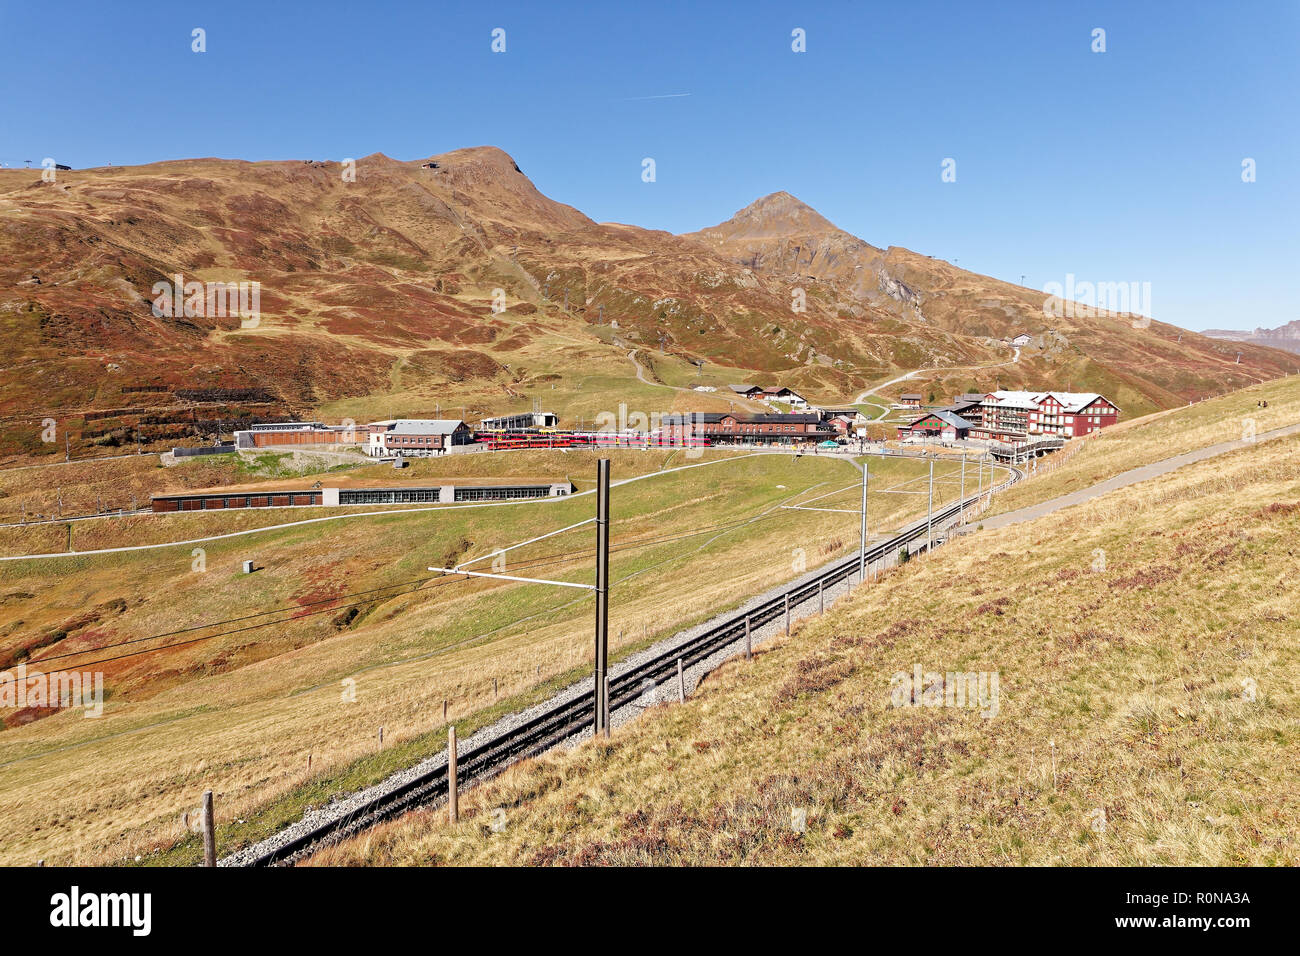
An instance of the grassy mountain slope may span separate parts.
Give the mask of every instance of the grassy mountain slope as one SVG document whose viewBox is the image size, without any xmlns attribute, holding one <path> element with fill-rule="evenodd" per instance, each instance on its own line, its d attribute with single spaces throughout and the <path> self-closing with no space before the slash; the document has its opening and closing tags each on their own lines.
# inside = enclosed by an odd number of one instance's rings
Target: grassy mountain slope
<svg viewBox="0 0 1300 956">
<path fill-rule="evenodd" d="M 898 247 L 878 248 L 840 229 L 788 193 L 780 192 L 761 198 L 722 224 L 688 235 L 704 247 L 744 265 L 757 275 L 793 286 L 807 286 L 843 312 L 866 317 L 886 313 L 910 329 L 940 330 L 990 346 L 1024 332 L 1035 338 L 1017 363 L 980 372 L 964 371 L 926 375 L 897 385 L 893 391 L 935 391 L 943 400 L 956 391 L 1046 387 L 1104 392 L 1131 417 L 1294 371 L 1294 360 L 1269 347 L 1243 353 L 1241 364 L 1236 363 L 1238 347 L 1135 315 L 1117 315 L 1098 309 L 1076 308 L 1070 317 L 1045 314 L 1046 294 L 960 269 L 950 263 Z M 967 364 L 954 361 L 899 363 L 905 367 Z"/>
<path fill-rule="evenodd" d="M 746 664 L 738 659 L 723 668 L 685 705 L 662 707 L 574 752 L 531 761 L 462 796 L 463 821 L 454 827 L 436 810 L 409 816 L 318 856 L 318 864 L 913 864 L 1296 865 L 1300 805 L 1292 780 L 1300 749 L 1295 720 L 1300 669 L 1293 582 L 1300 567 L 1300 437 L 1257 444 L 1028 524 L 969 535 L 894 571 Z M 1000 675 L 996 713 L 969 708 L 899 706 L 891 680 L 919 665 L 927 672 L 986 672 Z M 505 829 L 489 827 L 497 807 L 505 811 Z"/>
<path fill-rule="evenodd" d="M 379 508 L 301 509 L 92 520 L 75 524 L 72 542 L 80 549 L 182 540 L 310 518 L 335 519 L 232 538 L 131 552 L 0 563 L 0 668 L 102 670 L 106 696 L 103 717 L 85 720 L 79 709 L 4 709 L 0 734 L 0 789 L 10 825 L 0 836 L 0 862 L 120 860 L 178 840 L 180 813 L 191 808 L 200 783 L 218 793 L 223 822 L 258 815 L 268 802 L 307 789 L 306 804 L 377 752 L 377 727 L 385 727 L 385 747 L 431 746 L 430 731 L 446 732 L 440 702 L 462 728 L 590 671 L 590 598 L 554 587 L 429 575 L 428 566 L 446 566 L 590 518 L 592 497 L 339 518 L 341 513 Z M 615 657 L 692 624 L 794 575 L 796 561 L 814 568 L 856 544 L 858 526 L 852 514 L 781 509 L 780 503 L 846 490 L 838 507 L 852 506 L 860 481 L 846 461 L 814 456 L 707 454 L 705 466 L 658 475 L 659 468 L 693 464 L 677 452 L 612 452 L 616 479 L 652 472 L 653 478 L 613 487 L 611 650 Z M 584 491 L 592 487 L 595 453 L 537 452 L 495 455 L 477 464 L 459 456 L 416 464 L 417 476 L 457 475 L 472 467 L 535 477 L 571 474 Z M 592 580 L 592 528 L 585 527 L 509 552 L 506 571 L 562 580 Z M 921 479 L 927 465 L 916 459 L 876 459 L 870 504 L 873 526 L 882 530 L 915 517 L 925 500 L 888 491 Z M 3 546 L 14 551 L 61 549 L 68 526 L 4 529 Z M 937 470 L 936 502 L 957 496 L 956 465 L 946 461 Z M 340 699 L 346 678 L 356 680 L 356 702 Z M 362 770 L 395 769 L 387 756 Z M 259 569 L 250 576 L 239 571 L 248 557 Z M 250 835 L 240 828 L 222 844 Z M 373 478 L 392 470 L 370 465 Z"/>
<path fill-rule="evenodd" d="M 1099 483 L 1132 468 L 1167 459 L 1189 450 L 1228 441 L 1239 440 L 1300 421 L 1300 377 L 1293 376 L 1242 389 L 1202 402 L 1119 423 L 1075 443 L 1058 467 L 1054 456 L 1040 461 L 1045 471 L 1033 481 L 1020 483 L 998 497 L 993 509 L 995 513 L 1015 510 Z"/>
<path fill-rule="evenodd" d="M 57 454 L 67 433 L 78 450 L 133 442 L 138 427 L 147 443 L 194 437 L 240 415 L 355 417 L 502 412 L 539 400 L 572 420 L 616 410 L 620 401 L 642 411 L 729 407 L 724 396 L 680 390 L 680 383 L 720 385 L 743 379 L 780 380 L 819 398 L 842 400 L 902 369 L 994 365 L 1009 357 L 998 338 L 1027 324 L 1043 297 L 899 249 L 879 250 L 839 231 L 791 197 L 764 200 L 762 229 L 738 229 L 736 222 L 686 237 L 619 224 L 600 224 L 540 193 L 507 154 L 480 146 L 407 163 L 376 154 L 357 161 L 354 182 L 337 162 L 254 162 L 202 159 L 64 172 L 50 183 L 28 170 L 0 170 L 0 336 L 5 355 L 0 390 L 0 454 Z M 1176 404 L 1185 397 L 1279 374 L 1284 365 L 1268 348 L 1244 347 L 1242 365 L 1230 364 L 1236 346 L 1210 345 L 1157 324 L 1139 334 L 1104 316 L 1068 326 L 1018 368 L 987 373 L 1011 384 L 1034 377 L 1107 391 L 1130 413 Z M 259 281 L 261 317 L 255 329 L 231 315 L 154 316 L 154 284 L 178 274 L 190 282 Z M 654 360 L 660 380 L 679 383 L 678 390 L 637 381 L 629 350 Z M 808 273 L 806 310 L 792 310 L 792 275 Z M 42 441 L 44 419 L 57 421 L 56 441 Z M 827 248 L 809 261 L 807 234 Z M 971 387 L 970 375 L 953 378 L 954 387 Z"/>
</svg>

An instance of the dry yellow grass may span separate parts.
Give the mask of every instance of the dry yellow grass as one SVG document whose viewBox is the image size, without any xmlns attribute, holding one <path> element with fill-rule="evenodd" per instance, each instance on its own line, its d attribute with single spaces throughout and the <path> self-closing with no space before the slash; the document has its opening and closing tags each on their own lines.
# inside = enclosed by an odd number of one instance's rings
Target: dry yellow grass
<svg viewBox="0 0 1300 956">
<path fill-rule="evenodd" d="M 113 676 L 105 718 L 89 721 L 69 711 L 0 733 L 0 789 L 6 810 L 0 858 L 8 862 L 117 860 L 170 844 L 182 835 L 179 820 L 207 786 L 217 790 L 223 819 L 247 815 L 304 783 L 309 752 L 314 774 L 336 770 L 376 750 L 379 725 L 390 747 L 442 726 L 441 700 L 449 699 L 449 720 L 462 721 L 493 705 L 493 680 L 502 699 L 589 663 L 591 608 L 552 590 L 478 581 L 394 595 L 344 627 L 331 620 L 333 613 L 179 649 L 160 664 L 145 660 Z M 292 604 L 305 588 L 361 588 L 424 575 L 424 567 L 455 546 L 474 554 L 590 516 L 590 498 L 550 505 L 370 519 L 267 534 L 256 539 L 256 557 L 266 569 L 247 579 L 236 572 L 248 544 L 214 543 L 207 552 L 208 574 L 193 574 L 189 548 L 60 560 L 46 566 L 0 566 L 1 596 L 20 593 L 4 610 L 33 626 L 124 595 L 129 607 L 108 625 L 115 640 Z M 855 544 L 856 520 L 852 515 L 793 511 L 728 532 L 613 555 L 616 594 L 611 621 L 614 651 L 669 632 L 789 577 L 794 549 L 802 548 L 809 568 L 836 557 Z M 807 487 L 810 497 L 855 484 L 850 467 L 828 459 L 759 456 L 615 488 L 615 540 L 696 529 L 751 516 Z M 887 486 L 921 473 L 922 463 L 897 461 L 872 466 L 883 475 L 871 504 L 873 527 L 883 529 L 914 516 L 924 499 L 884 493 Z M 511 561 L 568 550 L 571 540 L 542 541 Z M 591 576 L 585 559 L 547 568 L 547 576 Z M 342 702 L 343 679 L 357 680 L 356 704 Z M 852 489 L 826 501 L 836 506 L 854 505 Z M 956 484 L 941 484 L 939 500 L 955 497 Z"/>
<path fill-rule="evenodd" d="M 1060 460 L 1053 454 L 1039 460 L 1039 474 L 999 497 L 993 512 L 1011 511 L 1093 485 L 1133 468 L 1163 460 L 1194 449 L 1259 434 L 1300 421 L 1300 375 L 1260 383 L 1207 401 L 1121 422 L 1087 438 L 1069 442 Z"/>
<path fill-rule="evenodd" d="M 189 459 L 171 467 L 163 467 L 156 456 L 47 464 L 0 470 L 0 525 L 38 516 L 95 514 L 98 509 L 147 507 L 151 495 L 256 483 L 272 478 L 301 483 L 305 488 L 318 479 L 327 486 L 335 479 L 372 479 L 401 484 L 448 478 L 572 478 L 582 487 L 591 487 L 599 452 L 584 450 L 563 451 L 527 450 L 416 460 L 400 472 L 360 456 L 270 449 L 244 455 Z M 159 518 L 139 517 L 94 519 L 73 524 L 73 544 L 78 550 L 165 540 L 177 528 L 225 527 L 231 516 L 177 515 Z M 67 526 L 58 523 L 0 528 L 0 554 L 14 554 L 63 549 L 67 543 Z M 686 463 L 682 450 L 633 451 L 611 450 L 621 478 Z M 242 518 L 245 526 L 279 523 L 300 512 L 276 509 Z M 735 452 L 709 448 L 698 461 L 733 457 Z"/>
<path fill-rule="evenodd" d="M 529 762 L 462 796 L 464 820 L 453 827 L 439 810 L 410 815 L 317 856 L 316 864 L 976 864 L 1219 865 L 1300 863 L 1300 803 L 1293 777 L 1300 760 L 1296 576 L 1300 568 L 1300 438 L 1260 444 L 1027 524 L 968 536 L 898 570 L 756 657 L 724 666 L 687 705 L 661 707 L 615 732 L 612 739 Z M 895 706 L 890 678 L 919 664 L 926 671 L 994 672 L 1000 675 L 997 714 L 987 719 L 973 709 Z M 490 824 L 498 807 L 506 814 L 499 833 Z M 797 833 L 791 816 L 806 816 L 806 832 Z"/>
</svg>

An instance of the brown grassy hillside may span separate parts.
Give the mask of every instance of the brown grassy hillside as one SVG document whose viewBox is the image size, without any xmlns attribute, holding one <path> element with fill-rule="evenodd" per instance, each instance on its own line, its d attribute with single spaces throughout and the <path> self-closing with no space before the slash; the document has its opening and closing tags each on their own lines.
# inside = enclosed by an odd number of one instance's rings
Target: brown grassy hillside
<svg viewBox="0 0 1300 956">
<path fill-rule="evenodd" d="M 997 337 L 1026 324 L 1042 297 L 896 248 L 883 252 L 839 231 L 795 200 L 771 204 L 758 235 L 723 226 L 687 238 L 625 225 L 599 224 L 540 193 L 505 152 L 484 146 L 405 163 L 377 154 L 357 160 L 352 182 L 339 162 L 195 160 L 61 172 L 53 183 L 25 170 L 0 170 L 0 340 L 5 355 L 0 387 L 0 454 L 57 454 L 68 432 L 77 451 L 108 451 L 142 436 L 146 443 L 196 439 L 222 421 L 320 414 L 335 418 L 506 411 L 539 399 L 568 418 L 591 417 L 626 400 L 647 410 L 726 407 L 723 398 L 636 381 L 628 350 L 655 356 L 666 380 L 717 385 L 748 378 L 783 381 L 822 399 L 843 399 L 903 368 L 992 365 L 1008 358 Z M 1236 348 L 1188 335 L 1178 348 L 1167 341 L 1177 330 L 1157 325 L 1138 334 L 1105 317 L 1057 330 L 1061 337 L 1006 374 L 1007 383 L 1033 378 L 1101 389 L 1135 411 L 1175 405 L 1185 396 L 1281 374 L 1282 362 L 1266 349 L 1246 347 L 1241 366 L 1228 364 Z M 154 316 L 154 284 L 180 274 L 187 282 L 259 281 L 261 321 L 250 329 L 232 315 Z M 792 312 L 792 272 L 808 272 L 806 312 Z M 829 253 L 804 262 L 809 232 Z M 59 425 L 55 442 L 41 440 L 46 417 Z M 752 241 L 777 251 L 751 262 Z M 503 290 L 505 311 L 492 310 L 496 289 Z M 697 379 L 691 362 L 703 359 L 706 372 Z"/>
<path fill-rule="evenodd" d="M 722 667 L 687 704 L 658 707 L 599 742 L 523 764 L 461 797 L 462 822 L 448 826 L 445 811 L 420 811 L 318 855 L 319 864 L 416 864 L 709 865 L 723 864 L 1092 865 L 1296 865 L 1300 807 L 1293 781 L 1300 748 L 1295 721 L 1300 653 L 1295 640 L 1294 578 L 1300 567 L 1300 437 L 1252 446 L 1026 524 L 970 535 L 891 572 L 788 639 Z M 996 706 L 913 706 L 894 675 L 922 672 L 997 674 Z"/>
<path fill-rule="evenodd" d="M 1099 391 L 1113 398 L 1131 417 L 1294 371 L 1295 360 L 1271 348 L 1242 349 L 1242 363 L 1236 364 L 1238 347 L 1147 318 L 1078 307 L 1071 316 L 1049 317 L 1044 311 L 1046 294 L 963 270 L 947 262 L 897 247 L 878 248 L 840 229 L 788 193 L 779 192 L 760 199 L 720 225 L 688 235 L 700 245 L 748 267 L 756 275 L 792 286 L 807 286 L 844 313 L 887 323 L 889 315 L 900 334 L 899 349 L 907 349 L 908 330 L 920 328 L 962 336 L 991 347 L 1024 331 L 1035 338 L 1018 363 L 990 369 L 924 376 L 896 386 L 895 391 L 936 391 L 943 401 L 954 391 L 1047 387 Z M 905 368 L 964 364 L 960 362 L 925 362 L 905 353 L 896 355 L 897 364 Z"/>
</svg>

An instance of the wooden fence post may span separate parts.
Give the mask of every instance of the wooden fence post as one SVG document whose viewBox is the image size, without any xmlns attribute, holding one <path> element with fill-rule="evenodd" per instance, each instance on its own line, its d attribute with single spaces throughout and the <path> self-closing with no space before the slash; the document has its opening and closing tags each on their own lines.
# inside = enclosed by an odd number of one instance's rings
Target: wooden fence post
<svg viewBox="0 0 1300 956">
<path fill-rule="evenodd" d="M 454 824 L 458 822 L 457 763 L 457 743 L 455 726 L 451 725 L 448 732 L 448 764 L 447 768 L 448 780 L 448 797 L 449 819 L 450 823 Z"/>
<path fill-rule="evenodd" d="M 790 635 L 791 622 L 790 599 L 788 591 L 785 595 L 784 606 L 785 604 L 785 633 L 787 637 Z"/>
<path fill-rule="evenodd" d="M 685 689 L 683 667 L 682 659 L 679 657 L 677 660 L 677 674 L 679 697 L 679 703 L 685 703 Z"/>
<path fill-rule="evenodd" d="M 825 609 L 824 590 L 824 580 L 819 580 L 818 584 L 819 606 L 819 614 L 824 614 Z"/>
<path fill-rule="evenodd" d="M 752 656 L 751 623 L 751 618 L 747 615 L 745 619 L 745 656 L 746 660 L 750 660 Z"/>
<path fill-rule="evenodd" d="M 203 793 L 202 804 L 202 817 L 204 852 L 204 867 L 216 867 L 216 854 L 215 831 L 213 804 L 213 791 L 208 790 Z"/>
</svg>

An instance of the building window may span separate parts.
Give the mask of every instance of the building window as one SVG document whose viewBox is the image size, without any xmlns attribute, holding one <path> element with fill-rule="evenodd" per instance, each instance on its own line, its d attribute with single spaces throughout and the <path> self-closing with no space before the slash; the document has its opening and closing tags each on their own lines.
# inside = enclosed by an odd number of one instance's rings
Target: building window
<svg viewBox="0 0 1300 956">
<path fill-rule="evenodd" d="M 438 502 L 440 498 L 440 489 L 341 489 L 339 493 L 339 505 L 358 505 Z"/>
<path fill-rule="evenodd" d="M 482 488 L 455 488 L 454 501 L 516 500 L 548 497 L 549 492 L 549 486 L 501 486 Z"/>
</svg>

